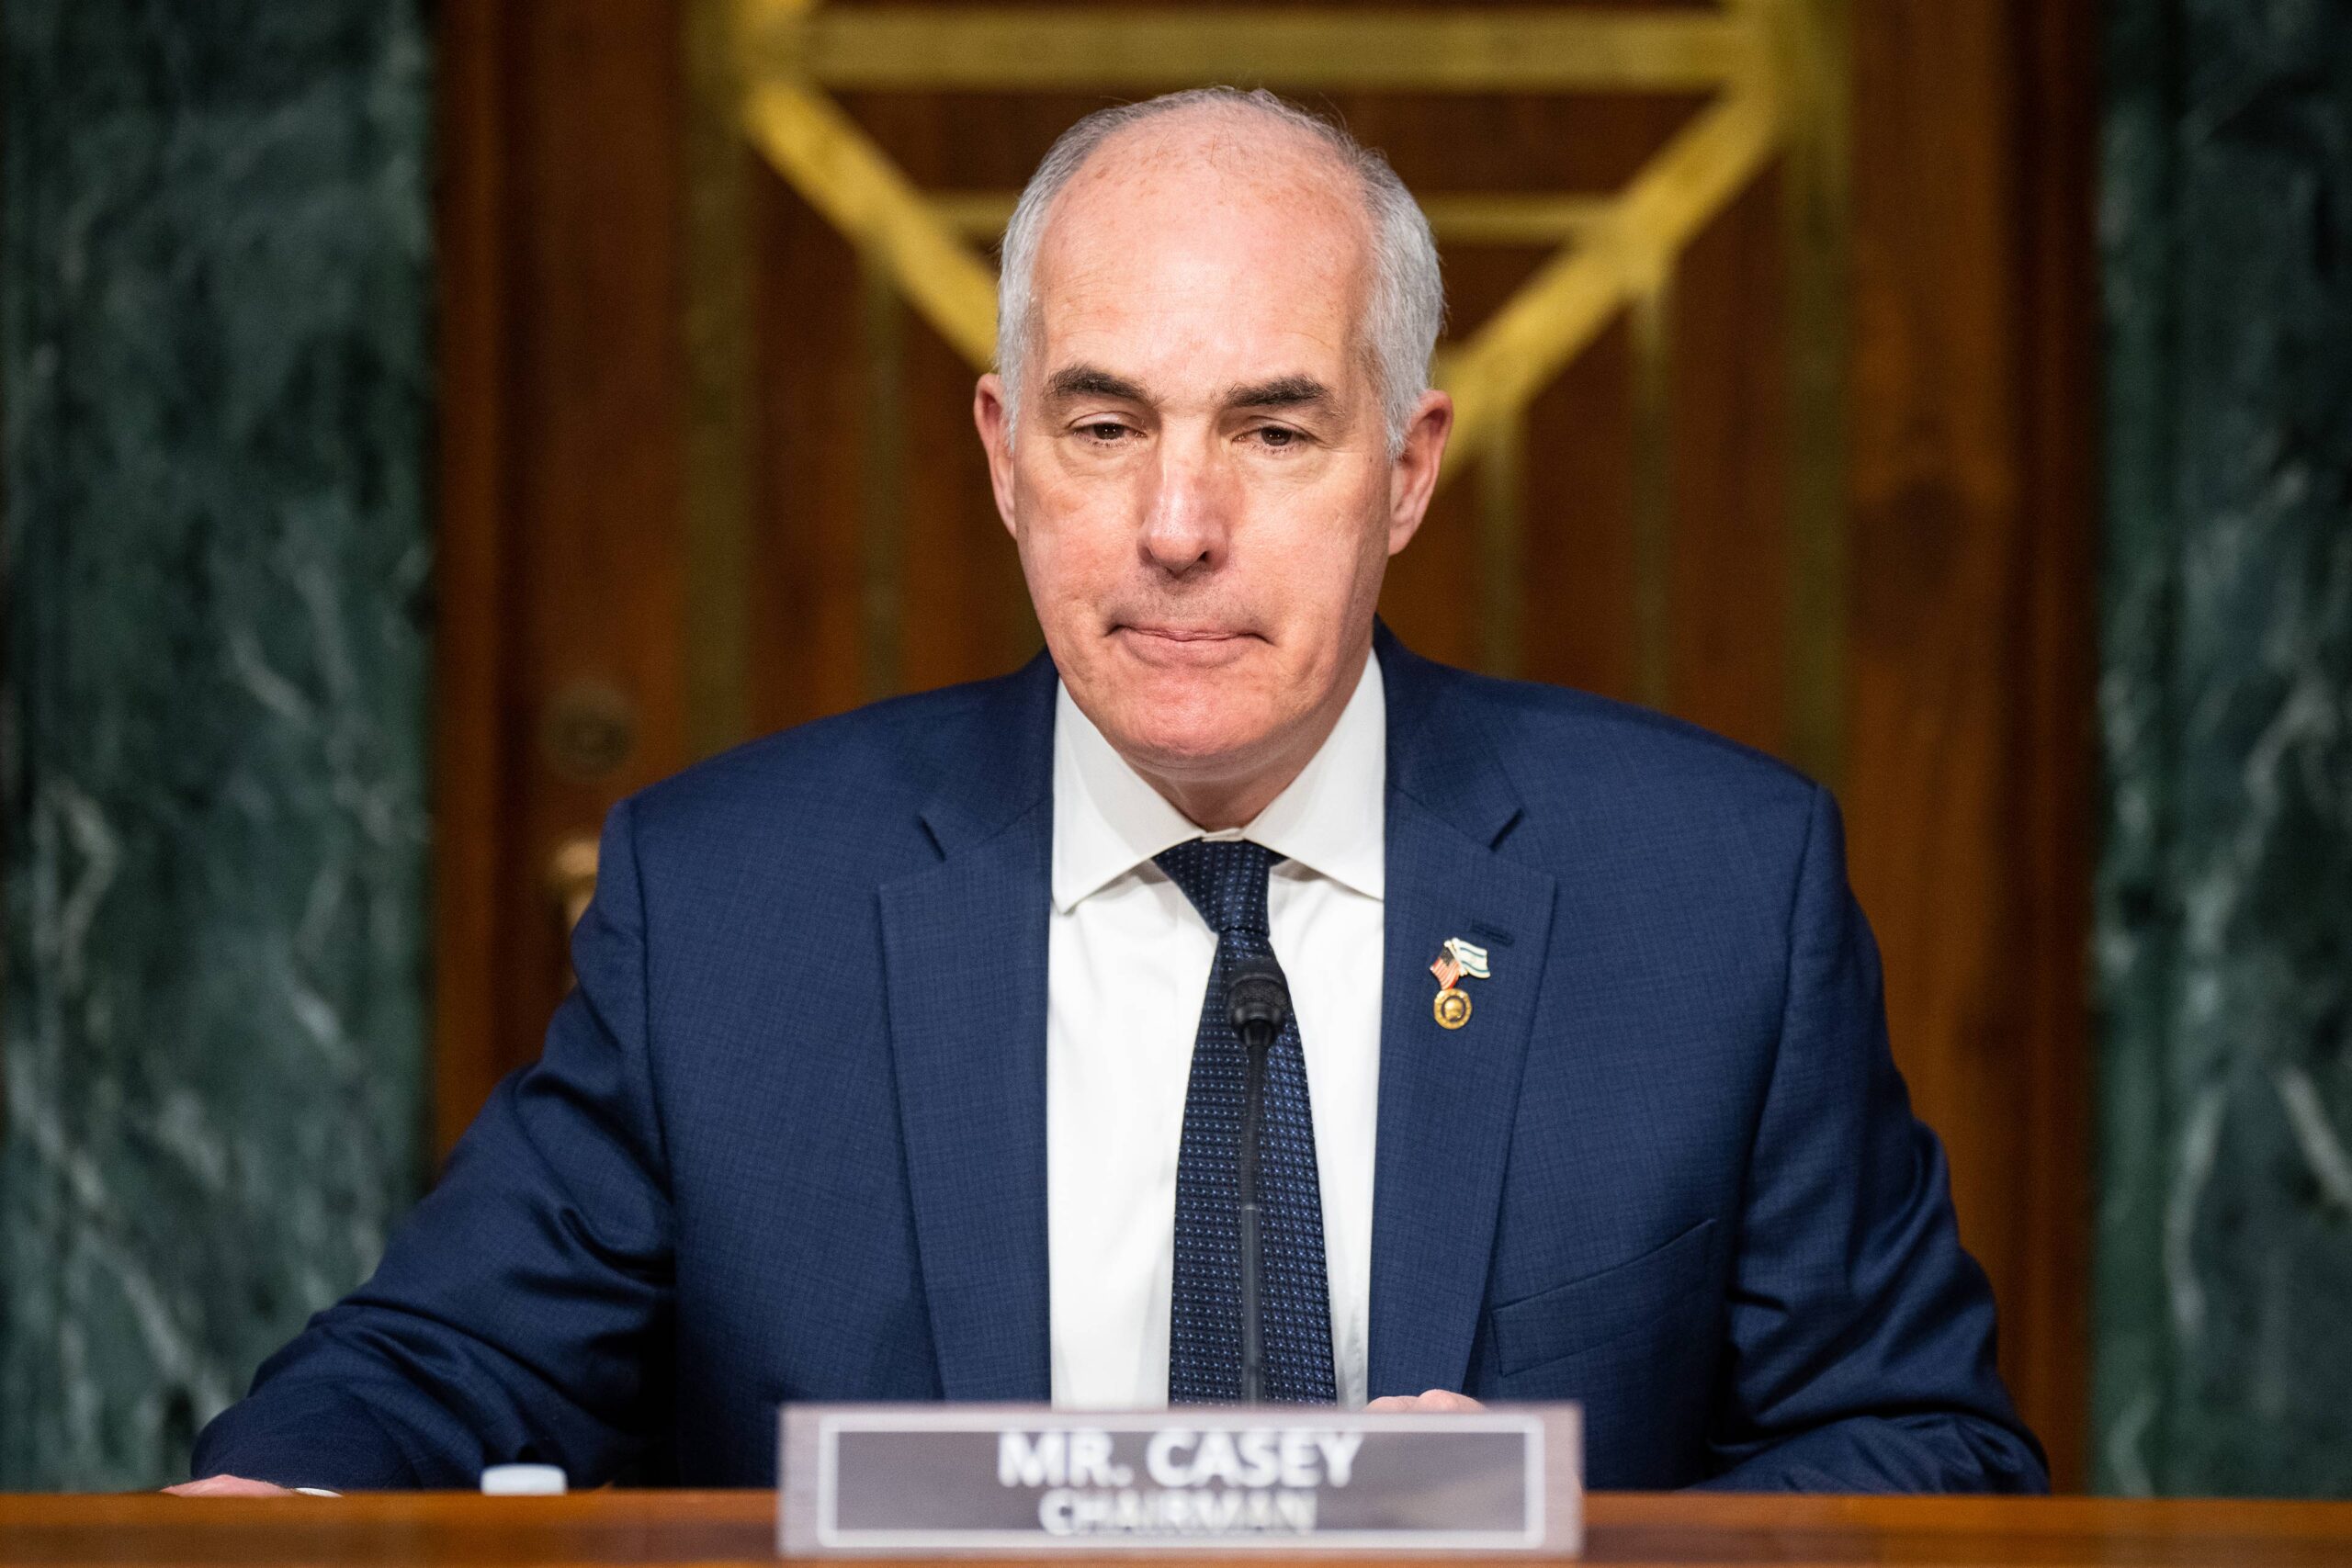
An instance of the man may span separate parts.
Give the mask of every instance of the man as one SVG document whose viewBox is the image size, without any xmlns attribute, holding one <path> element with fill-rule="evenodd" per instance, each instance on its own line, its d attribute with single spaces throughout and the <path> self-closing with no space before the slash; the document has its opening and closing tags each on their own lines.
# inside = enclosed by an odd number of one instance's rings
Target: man
<svg viewBox="0 0 2352 1568">
<path fill-rule="evenodd" d="M 623 1472 L 704 1483 L 767 1483 L 781 1400 L 989 1399 L 1112 1406 L 1233 1398 L 1239 1369 L 1235 1192 L 1242 1066 L 1225 985 L 1245 964 L 1279 964 L 1293 1007 L 1269 1057 L 1263 1174 L 1268 1382 L 1274 1398 L 1444 1410 L 1487 1399 L 1582 1399 L 1594 1486 L 2030 1490 L 2042 1462 L 1996 1379 L 1987 1285 L 1957 1244 L 1939 1146 L 1912 1118 L 1886 1048 L 1874 951 L 1844 880 L 1838 819 L 1825 793 L 1773 763 L 1681 725 L 1567 692 L 1474 678 L 1414 658 L 1374 624 L 1382 575 L 1427 508 L 1453 414 L 1425 377 L 1443 301 L 1427 224 L 1377 156 L 1268 96 L 1182 94 L 1081 122 L 1040 167 L 1006 236 L 1001 369 L 978 382 L 975 415 L 1051 656 L 1006 679 L 887 704 L 750 745 L 621 804 L 605 829 L 597 896 L 574 941 L 579 987 L 555 1018 L 541 1063 L 503 1085 L 368 1285 L 316 1319 L 198 1442 L 203 1487 L 468 1485 L 488 1463 L 540 1459 L 589 1483 Z"/>
</svg>

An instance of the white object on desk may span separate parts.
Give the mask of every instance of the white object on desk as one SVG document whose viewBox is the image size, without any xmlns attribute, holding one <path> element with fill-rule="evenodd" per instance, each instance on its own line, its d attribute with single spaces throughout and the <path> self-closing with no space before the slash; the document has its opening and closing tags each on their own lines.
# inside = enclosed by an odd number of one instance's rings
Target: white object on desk
<svg viewBox="0 0 2352 1568">
<path fill-rule="evenodd" d="M 566 1474 L 560 1468 L 553 1465 L 519 1463 L 492 1466 L 482 1471 L 479 1488 L 484 1495 L 560 1495 L 566 1494 L 568 1486 Z"/>
</svg>

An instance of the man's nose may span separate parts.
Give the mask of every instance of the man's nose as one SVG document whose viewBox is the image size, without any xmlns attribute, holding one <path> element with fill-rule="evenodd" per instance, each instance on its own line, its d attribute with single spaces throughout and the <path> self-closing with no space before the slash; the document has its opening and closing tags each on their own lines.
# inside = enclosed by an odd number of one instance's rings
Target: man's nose
<svg viewBox="0 0 2352 1568">
<path fill-rule="evenodd" d="M 1205 443 L 1168 441 L 1161 444 L 1143 524 L 1142 543 L 1148 558 L 1161 570 L 1179 576 L 1218 564 L 1226 549 L 1231 512 L 1230 476 L 1224 472 Z"/>
</svg>

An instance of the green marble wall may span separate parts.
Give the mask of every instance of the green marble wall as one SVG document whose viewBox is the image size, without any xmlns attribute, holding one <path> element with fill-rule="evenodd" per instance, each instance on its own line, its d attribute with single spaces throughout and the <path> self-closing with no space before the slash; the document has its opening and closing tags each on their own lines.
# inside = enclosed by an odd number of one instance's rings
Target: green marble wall
<svg viewBox="0 0 2352 1568">
<path fill-rule="evenodd" d="M 2101 716 L 2109 778 L 2097 960 L 2105 1007 L 2095 1438 L 2098 1482 L 2120 1492 L 2352 1495 L 2352 4 L 2343 0 L 2111 0 L 2103 224 L 2109 361 L 2109 514 Z"/>
<path fill-rule="evenodd" d="M 304 1316 L 358 1280 L 421 1179 L 424 1089 L 430 55 L 419 0 L 6 0 L 0 187 L 0 403 L 5 403 L 6 1110 L 0 1138 L 0 1486 L 116 1488 L 185 1477 L 188 1438 Z"/>
</svg>

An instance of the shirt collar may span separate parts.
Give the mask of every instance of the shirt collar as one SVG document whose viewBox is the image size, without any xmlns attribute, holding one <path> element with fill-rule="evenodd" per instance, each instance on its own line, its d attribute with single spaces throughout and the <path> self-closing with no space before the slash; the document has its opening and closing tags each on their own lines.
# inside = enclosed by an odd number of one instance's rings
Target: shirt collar
<svg viewBox="0 0 2352 1568">
<path fill-rule="evenodd" d="M 1331 733 L 1298 776 L 1250 822 L 1240 829 L 1204 834 L 1134 771 L 1079 708 L 1065 686 L 1057 690 L 1054 745 L 1054 790 L 1051 886 L 1055 908 L 1062 913 L 1171 846 L 1197 838 L 1248 840 L 1372 898 L 1385 898 L 1385 694 L 1378 659 L 1367 654 L 1364 671 Z"/>
</svg>

